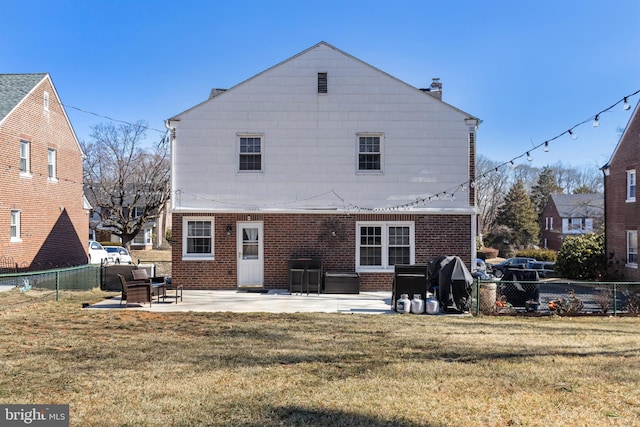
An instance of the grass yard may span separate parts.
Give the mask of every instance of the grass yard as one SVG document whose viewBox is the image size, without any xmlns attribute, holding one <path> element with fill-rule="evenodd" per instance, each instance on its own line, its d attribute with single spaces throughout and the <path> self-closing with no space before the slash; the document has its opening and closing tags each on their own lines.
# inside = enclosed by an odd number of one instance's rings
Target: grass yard
<svg viewBox="0 0 640 427">
<path fill-rule="evenodd" d="M 42 300 L 36 293 L 13 291 L 0 293 L 0 315 L 4 330 L 0 337 L 0 403 L 70 404 L 71 426 L 279 426 L 283 425 L 342 426 L 551 426 L 640 425 L 640 318 L 542 318 L 311 314 L 157 313 L 130 310 L 82 311 L 80 303 L 96 301 L 105 295 L 97 291 L 67 295 L 59 303 Z"/>
</svg>

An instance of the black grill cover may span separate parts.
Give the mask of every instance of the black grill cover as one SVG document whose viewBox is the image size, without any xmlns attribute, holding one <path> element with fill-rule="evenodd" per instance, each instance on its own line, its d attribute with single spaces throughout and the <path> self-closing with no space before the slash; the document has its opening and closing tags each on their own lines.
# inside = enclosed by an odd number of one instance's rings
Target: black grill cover
<svg viewBox="0 0 640 427">
<path fill-rule="evenodd" d="M 469 311 L 471 305 L 471 301 L 473 278 L 463 262 L 458 256 L 441 256 L 432 260 L 429 265 L 429 283 L 430 291 L 436 294 L 444 311 L 458 313 Z"/>
</svg>

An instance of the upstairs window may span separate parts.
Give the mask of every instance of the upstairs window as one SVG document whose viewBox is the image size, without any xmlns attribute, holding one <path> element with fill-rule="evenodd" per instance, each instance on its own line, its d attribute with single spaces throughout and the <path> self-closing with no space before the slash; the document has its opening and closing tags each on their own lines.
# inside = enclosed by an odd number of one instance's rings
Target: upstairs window
<svg viewBox="0 0 640 427">
<path fill-rule="evenodd" d="M 636 202 L 636 170 L 626 170 L 627 178 L 627 187 L 626 202 Z"/>
<path fill-rule="evenodd" d="M 25 175 L 29 175 L 31 171 L 30 168 L 30 142 L 22 140 L 20 142 L 20 173 Z"/>
<path fill-rule="evenodd" d="M 10 225 L 10 241 L 17 242 L 21 241 L 20 234 L 20 210 L 11 210 Z"/>
<path fill-rule="evenodd" d="M 49 112 L 49 93 L 45 91 L 43 96 L 44 102 L 43 106 L 44 110 L 45 111 Z"/>
<path fill-rule="evenodd" d="M 381 165 L 382 161 L 381 156 L 381 141 L 382 139 L 381 135 L 358 135 L 358 171 L 365 172 L 371 172 L 369 171 L 377 172 L 381 171 Z"/>
<path fill-rule="evenodd" d="M 262 137 L 258 136 L 240 136 L 239 159 L 239 171 L 262 171 Z"/>
<path fill-rule="evenodd" d="M 328 93 L 328 77 L 326 72 L 322 73 L 318 73 L 318 81 L 317 86 L 318 94 L 324 94 Z"/>
<path fill-rule="evenodd" d="M 57 171 L 56 172 L 57 166 L 56 168 L 57 153 L 55 149 L 48 148 L 48 176 L 49 180 L 54 181 L 55 181 L 57 177 L 56 175 Z"/>
</svg>

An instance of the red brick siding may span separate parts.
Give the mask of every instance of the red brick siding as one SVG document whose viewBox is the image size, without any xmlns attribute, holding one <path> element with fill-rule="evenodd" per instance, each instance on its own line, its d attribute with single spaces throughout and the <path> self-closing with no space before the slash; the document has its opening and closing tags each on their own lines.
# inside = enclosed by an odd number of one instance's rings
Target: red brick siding
<svg viewBox="0 0 640 427">
<path fill-rule="evenodd" d="M 609 273 L 613 276 L 622 276 L 625 280 L 640 281 L 640 271 L 636 268 L 625 267 L 626 259 L 626 230 L 638 230 L 640 223 L 640 194 L 636 194 L 636 202 L 626 203 L 627 170 L 636 169 L 636 174 L 640 173 L 640 115 L 637 108 L 635 114 L 631 120 L 619 144 L 610 164 L 610 175 L 605 178 L 605 214 L 606 230 L 605 234 L 607 254 L 611 262 Z"/>
<path fill-rule="evenodd" d="M 424 263 L 440 255 L 458 255 L 469 266 L 471 247 L 471 216 L 453 215 L 349 214 L 215 214 L 214 229 L 215 261 L 182 261 L 182 217 L 187 216 L 213 216 L 209 214 L 185 214 L 173 213 L 172 280 L 186 288 L 199 289 L 234 289 L 237 283 L 236 238 L 236 221 L 247 221 L 249 215 L 251 221 L 262 221 L 264 225 L 264 284 L 266 288 L 287 288 L 287 262 L 291 257 L 308 256 L 322 258 L 324 271 L 352 271 L 356 268 L 355 253 L 356 221 L 415 221 L 416 263 Z M 362 290 L 391 290 L 392 273 L 361 273 L 361 286 Z M 226 227 L 232 225 L 233 232 L 227 237 Z M 331 236 L 331 231 L 336 231 L 336 237 Z"/>
<path fill-rule="evenodd" d="M 0 256 L 9 256 L 22 266 L 44 266 L 75 265 L 86 263 L 86 243 L 88 235 L 88 216 L 83 208 L 82 191 L 82 157 L 72 131 L 66 119 L 61 105 L 50 82 L 46 79 L 27 98 L 20 106 L 7 117 L 0 127 L 0 164 L 2 171 L 0 178 Z M 30 141 L 30 168 L 32 176 L 28 178 L 21 177 L 19 170 L 20 139 Z M 21 211 L 21 242 L 10 242 L 10 212 L 13 208 Z M 57 149 L 57 182 L 51 182 L 48 178 L 48 148 Z M 44 91 L 49 92 L 49 112 L 45 112 L 43 106 Z"/>
</svg>

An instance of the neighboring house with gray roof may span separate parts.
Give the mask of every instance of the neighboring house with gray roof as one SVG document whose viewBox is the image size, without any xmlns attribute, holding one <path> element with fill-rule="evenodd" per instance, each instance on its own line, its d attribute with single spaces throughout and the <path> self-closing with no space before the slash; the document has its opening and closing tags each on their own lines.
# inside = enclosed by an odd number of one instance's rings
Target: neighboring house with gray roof
<svg viewBox="0 0 640 427">
<path fill-rule="evenodd" d="M 551 194 L 541 216 L 541 228 L 542 246 L 549 249 L 559 250 L 566 236 L 600 232 L 604 222 L 604 194 Z"/>
<path fill-rule="evenodd" d="M 0 74 L 0 201 L 0 257 L 11 259 L 21 267 L 34 269 L 83 264 L 87 263 L 87 252 L 88 222 L 86 200 L 83 196 L 83 152 L 49 74 L 45 73 L 29 74 Z"/>
</svg>

